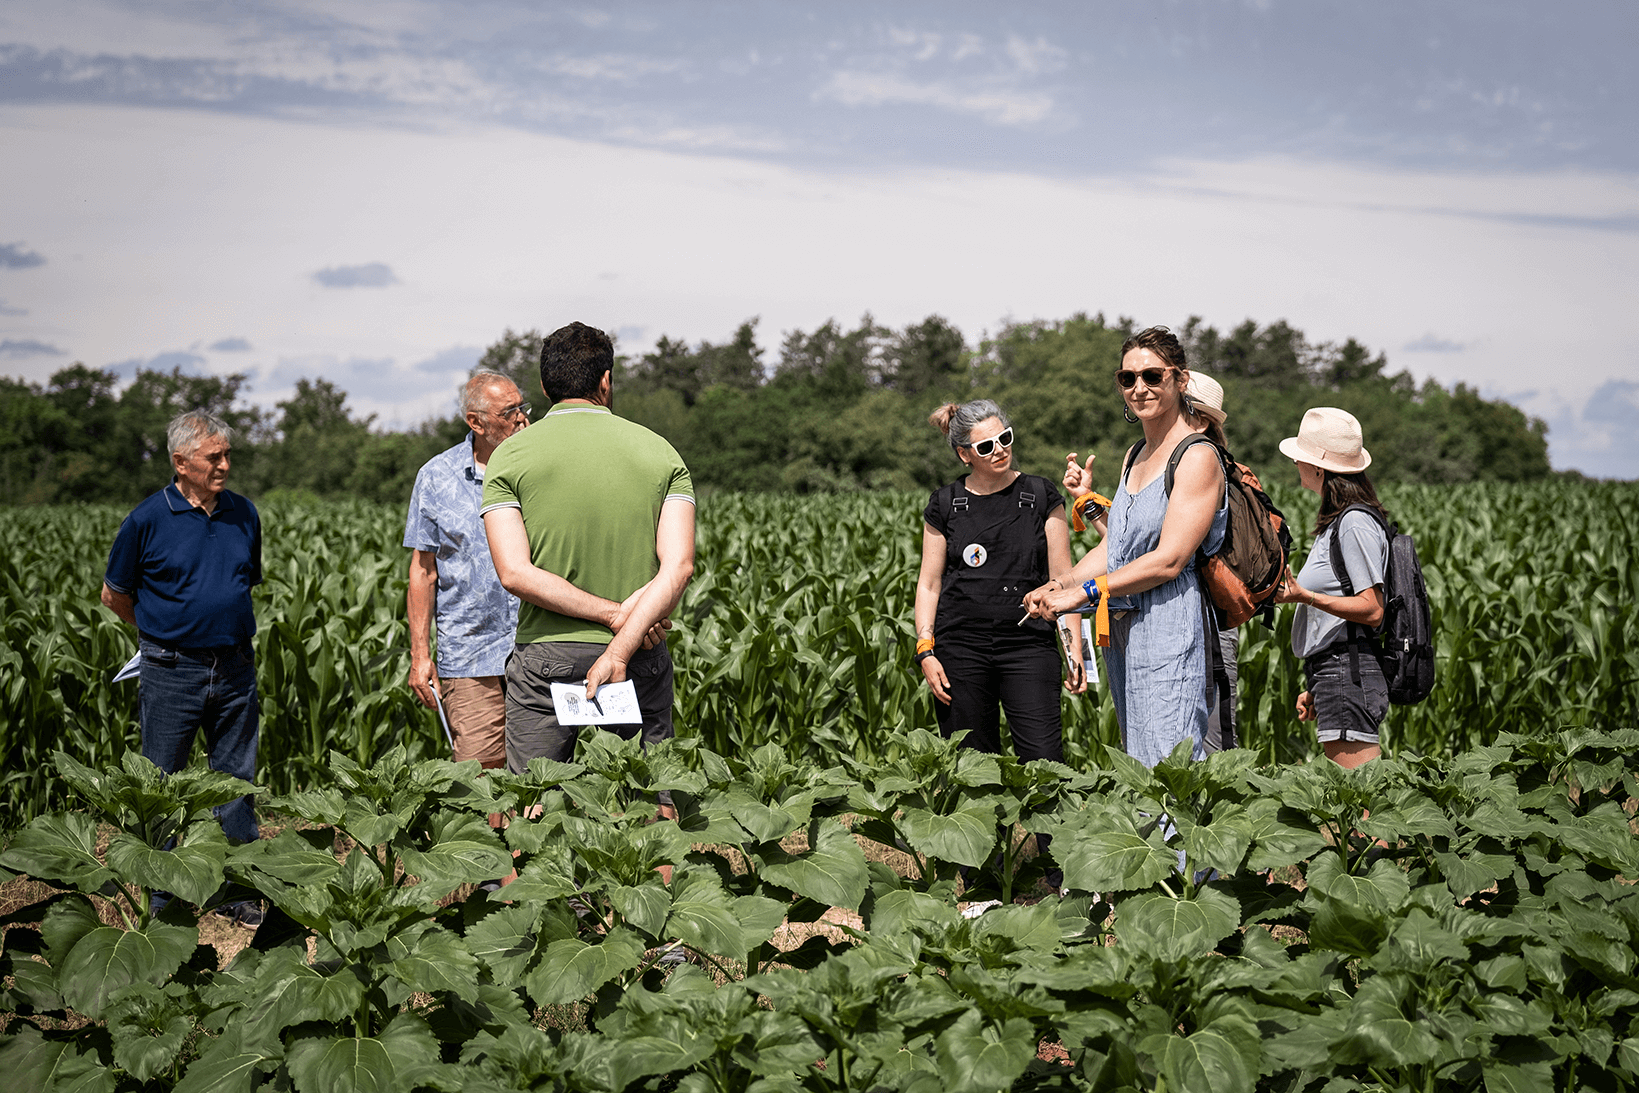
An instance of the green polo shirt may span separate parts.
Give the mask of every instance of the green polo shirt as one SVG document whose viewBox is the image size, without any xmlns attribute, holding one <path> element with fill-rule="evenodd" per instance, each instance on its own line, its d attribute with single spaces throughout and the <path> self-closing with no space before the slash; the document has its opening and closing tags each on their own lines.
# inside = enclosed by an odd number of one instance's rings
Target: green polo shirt
<svg viewBox="0 0 1639 1093">
<path fill-rule="evenodd" d="M 675 449 L 664 438 L 597 405 L 559 402 L 540 420 L 505 440 L 487 462 L 481 512 L 513 506 L 522 512 L 534 566 L 562 577 L 585 592 L 619 602 L 653 578 L 659 565 L 655 544 L 662 503 L 671 498 L 695 500 L 689 472 Z M 608 643 L 614 635 L 602 625 L 552 612 L 525 601 L 520 606 L 516 641 L 521 644 L 549 641 Z"/>
</svg>

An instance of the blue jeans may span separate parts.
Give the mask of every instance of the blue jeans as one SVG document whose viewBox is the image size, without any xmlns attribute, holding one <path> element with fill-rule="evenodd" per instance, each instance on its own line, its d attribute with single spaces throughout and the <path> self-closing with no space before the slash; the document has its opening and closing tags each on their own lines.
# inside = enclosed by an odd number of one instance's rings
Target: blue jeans
<svg viewBox="0 0 1639 1093">
<path fill-rule="evenodd" d="M 139 699 L 143 754 L 168 774 L 186 767 L 197 729 L 204 731 L 210 768 L 254 782 L 259 734 L 259 708 L 253 652 L 249 644 L 212 649 L 186 650 L 167 648 L 143 638 L 139 643 L 141 655 Z M 250 843 L 259 837 L 252 796 L 246 795 L 213 810 L 228 838 Z"/>
</svg>

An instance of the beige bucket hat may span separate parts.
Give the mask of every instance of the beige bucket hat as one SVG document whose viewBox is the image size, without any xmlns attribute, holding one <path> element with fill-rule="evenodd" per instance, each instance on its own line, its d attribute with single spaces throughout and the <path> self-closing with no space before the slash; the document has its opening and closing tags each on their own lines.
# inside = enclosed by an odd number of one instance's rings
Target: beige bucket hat
<svg viewBox="0 0 1639 1093">
<path fill-rule="evenodd" d="M 1215 380 L 1205 374 L 1192 369 L 1188 372 L 1190 377 L 1184 394 L 1194 403 L 1196 412 L 1221 425 L 1225 422 L 1227 415 L 1223 408 L 1224 392 L 1222 386 Z"/>
<path fill-rule="evenodd" d="M 1371 464 L 1371 456 L 1364 447 L 1361 426 L 1356 417 L 1341 409 L 1328 407 L 1310 408 L 1304 415 L 1297 437 L 1284 439 L 1279 445 L 1280 451 L 1293 460 L 1312 464 L 1324 470 L 1340 473 L 1354 473 L 1363 471 Z"/>
</svg>

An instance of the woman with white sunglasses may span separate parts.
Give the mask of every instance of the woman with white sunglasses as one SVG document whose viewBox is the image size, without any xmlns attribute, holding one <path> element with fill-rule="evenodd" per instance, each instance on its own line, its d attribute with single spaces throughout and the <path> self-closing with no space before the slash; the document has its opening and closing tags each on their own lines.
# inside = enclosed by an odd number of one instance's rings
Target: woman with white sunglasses
<svg viewBox="0 0 1639 1093">
<path fill-rule="evenodd" d="M 1030 593 L 1026 601 L 1032 614 L 1051 619 L 1067 611 L 1093 611 L 1099 618 L 1110 688 L 1127 753 L 1151 768 L 1186 740 L 1195 759 L 1204 758 L 1209 707 L 1215 694 L 1207 642 L 1218 640 L 1201 595 L 1195 563 L 1198 550 L 1217 551 L 1227 522 L 1226 483 L 1218 458 L 1210 445 L 1195 445 L 1183 453 L 1169 491 L 1164 480 L 1173 449 L 1195 435 L 1198 415 L 1185 396 L 1190 379 L 1184 347 L 1166 327 L 1151 327 L 1127 338 L 1115 377 L 1128 419 L 1143 426 L 1144 438 L 1128 455 L 1109 511 L 1107 536 L 1077 563 L 1067 580 L 1051 582 Z"/>
<path fill-rule="evenodd" d="M 1041 759 L 1062 760 L 1058 651 L 1052 622 L 1021 617 L 1023 595 L 1052 576 L 1066 576 L 1072 562 L 1063 498 L 1052 482 L 1013 468 L 1015 432 L 1003 411 L 990 399 L 942 406 L 930 416 L 968 471 L 961 478 L 933 492 L 924 511 L 923 548 L 915 602 L 916 660 L 934 697 L 939 727 L 945 737 L 966 730 L 965 745 L 992 754 L 1001 752 L 998 703 L 1007 713 L 1015 755 L 1022 761 Z M 1086 690 L 1081 674 L 1079 623 L 1070 627 L 1072 676 L 1063 685 L 1074 694 Z"/>
</svg>

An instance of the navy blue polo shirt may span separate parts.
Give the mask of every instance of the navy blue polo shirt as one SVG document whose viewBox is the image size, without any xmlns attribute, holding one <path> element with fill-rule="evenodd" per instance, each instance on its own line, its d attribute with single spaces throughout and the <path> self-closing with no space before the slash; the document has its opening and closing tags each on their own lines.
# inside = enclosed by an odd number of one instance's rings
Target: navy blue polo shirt
<svg viewBox="0 0 1639 1093">
<path fill-rule="evenodd" d="M 139 633 L 152 640 L 179 648 L 209 648 L 247 643 L 256 631 L 249 589 L 262 581 L 260 521 L 256 509 L 248 499 L 223 489 L 210 515 L 183 499 L 174 482 L 141 502 L 122 523 L 110 553 L 104 582 L 114 591 L 134 597 Z"/>
</svg>

